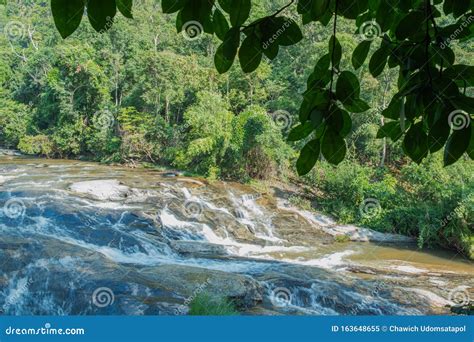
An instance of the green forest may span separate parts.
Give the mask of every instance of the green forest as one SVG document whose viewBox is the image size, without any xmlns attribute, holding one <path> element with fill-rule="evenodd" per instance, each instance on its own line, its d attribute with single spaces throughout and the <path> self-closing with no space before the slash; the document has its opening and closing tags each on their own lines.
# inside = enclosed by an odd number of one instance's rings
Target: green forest
<svg viewBox="0 0 474 342">
<path fill-rule="evenodd" d="M 444 247 L 474 258 L 474 171 L 472 159 L 462 151 L 456 163 L 448 166 L 440 146 L 436 152 L 418 157 L 415 151 L 407 154 L 397 130 L 388 124 L 383 112 L 390 108 L 392 98 L 398 90 L 399 74 L 396 68 L 381 68 L 375 78 L 368 63 L 363 63 L 355 70 L 352 51 L 359 47 L 375 52 L 375 45 L 360 44 L 365 40 L 380 39 L 371 31 L 364 33 L 355 30 L 352 21 L 342 17 L 338 18 L 338 43 L 342 48 L 338 70 L 348 70 L 360 80 L 359 101 L 371 108 L 366 110 L 348 110 L 352 124 L 345 133 L 346 152 L 341 163 L 318 153 L 313 163 L 305 163 L 300 156 L 310 149 L 311 131 L 299 119 L 308 77 L 319 78 L 317 61 L 327 53 L 328 45 L 334 49 L 333 26 L 314 21 L 300 26 L 304 34 L 298 44 L 280 44 L 277 58 L 262 57 L 252 73 L 235 64 L 224 74 L 215 60 L 221 41 L 219 37 L 192 27 L 177 33 L 175 15 L 163 13 L 160 1 L 144 0 L 133 3 L 133 19 L 117 15 L 105 32 L 97 33 L 93 26 L 83 23 L 68 39 L 63 39 L 55 26 L 49 1 L 23 0 L 0 5 L 0 95 L 0 147 L 16 149 L 25 154 L 51 158 L 90 160 L 139 167 L 175 169 L 212 180 L 237 181 L 263 188 L 279 182 L 298 189 L 290 200 L 296 207 L 328 213 L 340 222 L 360 225 L 384 232 L 399 233 L 417 238 L 419 247 Z M 472 40 L 451 43 L 449 51 L 454 52 L 457 65 L 471 64 L 474 56 Z M 251 17 L 260 18 L 285 8 L 287 1 L 253 1 Z M 452 15 L 443 15 L 436 19 L 446 26 L 457 21 Z M 288 11 L 287 15 L 299 21 L 295 11 Z M 472 89 L 468 86 L 464 94 L 472 96 Z"/>
</svg>

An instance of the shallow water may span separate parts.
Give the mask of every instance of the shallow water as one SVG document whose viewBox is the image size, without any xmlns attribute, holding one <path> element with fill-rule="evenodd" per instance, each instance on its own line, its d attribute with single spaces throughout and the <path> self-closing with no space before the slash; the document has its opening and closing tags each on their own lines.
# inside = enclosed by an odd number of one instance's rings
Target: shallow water
<svg viewBox="0 0 474 342">
<path fill-rule="evenodd" d="M 107 166 L 86 162 L 36 159 L 17 156 L 0 156 L 0 286 L 0 311 L 6 314 L 181 314 L 187 311 L 186 305 L 201 287 L 210 292 L 232 293 L 237 300 L 242 300 L 242 287 L 254 282 L 260 299 L 241 308 L 248 314 L 403 314 L 448 313 L 448 306 L 472 298 L 474 269 L 471 261 L 448 251 L 420 251 L 412 243 L 380 244 L 368 242 L 337 243 L 322 227 L 336 225 L 331 219 L 289 207 L 284 201 L 269 193 L 261 194 L 248 187 L 239 184 L 199 180 L 151 170 Z"/>
</svg>

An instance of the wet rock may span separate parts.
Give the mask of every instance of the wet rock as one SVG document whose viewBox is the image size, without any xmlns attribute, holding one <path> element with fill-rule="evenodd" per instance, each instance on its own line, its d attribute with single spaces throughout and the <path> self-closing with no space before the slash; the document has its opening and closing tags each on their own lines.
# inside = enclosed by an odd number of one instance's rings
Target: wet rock
<svg viewBox="0 0 474 342">
<path fill-rule="evenodd" d="M 152 191 L 131 188 L 117 180 L 96 180 L 90 181 L 78 182 L 70 185 L 69 189 L 76 193 L 81 194 L 96 200 L 123 201 L 126 203 L 136 203 L 145 202 L 148 198 L 156 195 L 155 191 Z"/>
<path fill-rule="evenodd" d="M 21 156 L 22 154 L 18 151 L 17 150 L 3 149 L 0 148 L 0 156 Z"/>
<path fill-rule="evenodd" d="M 221 245 L 214 244 L 198 241 L 171 241 L 171 246 L 174 250 L 183 255 L 190 255 L 196 257 L 214 257 L 223 256 L 228 254 L 226 248 Z"/>
<path fill-rule="evenodd" d="M 180 295 L 185 299 L 195 296 L 202 291 L 212 295 L 224 297 L 233 301 L 240 308 L 250 308 L 262 301 L 262 289 L 258 282 L 249 276 L 189 266 L 177 265 L 163 265 L 154 267 L 146 267 L 140 270 L 136 278 L 147 278 L 148 287 L 152 288 L 157 287 L 164 289 L 168 289 Z"/>
<path fill-rule="evenodd" d="M 323 231 L 333 236 L 343 235 L 348 236 L 351 241 L 362 242 L 369 242 L 392 243 L 415 243 L 416 241 L 412 238 L 405 236 L 397 234 L 383 233 L 372 230 L 367 228 L 363 228 L 350 225 L 344 225 L 342 226 L 332 226 L 322 227 Z"/>
<path fill-rule="evenodd" d="M 122 200 L 126 199 L 127 195 L 130 191 L 129 187 L 122 184 L 116 180 L 96 180 L 92 181 L 87 181 L 75 183 L 70 186 L 70 190 L 77 193 L 87 195 L 95 199 L 100 200 Z"/>
</svg>

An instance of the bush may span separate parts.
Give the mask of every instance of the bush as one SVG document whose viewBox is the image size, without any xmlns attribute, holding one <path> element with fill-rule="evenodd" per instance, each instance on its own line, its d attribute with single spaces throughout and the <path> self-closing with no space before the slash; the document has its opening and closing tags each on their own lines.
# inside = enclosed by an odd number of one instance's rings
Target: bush
<svg viewBox="0 0 474 342">
<path fill-rule="evenodd" d="M 227 153 L 227 159 L 226 172 L 228 176 L 240 179 L 254 178 L 261 179 L 267 179 L 273 175 L 284 173 L 288 169 L 289 158 L 291 151 L 289 147 L 283 139 L 281 132 L 272 119 L 266 112 L 264 108 L 257 106 L 250 106 L 243 112 L 232 120 L 232 137 L 230 147 Z"/>
<path fill-rule="evenodd" d="M 66 124 L 57 128 L 51 138 L 55 146 L 57 153 L 62 157 L 78 156 L 83 152 L 84 138 L 84 128 L 82 123 L 79 119 L 75 124 Z"/>
<path fill-rule="evenodd" d="M 225 298 L 213 296 L 209 294 L 205 293 L 200 293 L 191 301 L 189 315 L 200 316 L 221 316 L 238 315 L 239 313 L 236 309 L 234 304 Z"/>
<path fill-rule="evenodd" d="M 11 148 L 16 148 L 21 138 L 26 135 L 26 134 L 31 122 L 31 111 L 29 107 L 14 101 L 0 97 L 0 143 L 6 147 Z"/>
<path fill-rule="evenodd" d="M 200 92 L 197 96 L 197 100 L 196 104 L 190 107 L 184 114 L 185 123 L 189 129 L 186 140 L 183 147 L 177 152 L 174 164 L 180 168 L 189 169 L 195 172 L 209 176 L 215 177 L 220 176 L 220 166 L 227 150 L 232 133 L 231 130 L 232 114 L 228 109 L 228 105 L 219 94 L 207 92 Z"/>
<path fill-rule="evenodd" d="M 322 193 L 318 200 L 319 207 L 332 215 L 342 222 L 362 225 L 381 231 L 398 233 L 418 238 L 418 246 L 442 246 L 471 255 L 474 231 L 472 223 L 474 216 L 474 183 L 472 173 L 472 165 L 470 161 L 460 162 L 445 169 L 442 164 L 442 156 L 438 154 L 430 157 L 421 165 L 410 163 L 402 167 L 399 174 L 383 168 L 376 168 L 360 165 L 356 162 L 346 161 L 336 168 L 324 163 L 319 164 L 305 179 Z M 365 201 L 373 201 L 378 209 L 367 216 L 361 208 L 365 206 Z"/>
<path fill-rule="evenodd" d="M 48 158 L 52 156 L 54 152 L 54 145 L 48 136 L 44 135 L 39 135 L 35 136 L 26 136 L 22 137 L 18 146 L 21 152 L 31 155 L 39 155 L 48 157 Z"/>
</svg>

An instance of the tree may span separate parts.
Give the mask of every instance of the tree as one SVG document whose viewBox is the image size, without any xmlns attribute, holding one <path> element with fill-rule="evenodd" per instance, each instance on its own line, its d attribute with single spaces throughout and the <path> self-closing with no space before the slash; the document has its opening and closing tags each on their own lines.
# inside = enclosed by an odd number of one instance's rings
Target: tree
<svg viewBox="0 0 474 342">
<path fill-rule="evenodd" d="M 368 111 L 369 105 L 360 98 L 360 81 L 352 71 L 341 69 L 342 46 L 338 38 L 338 18 L 353 20 L 363 40 L 352 52 L 352 65 L 357 70 L 368 61 L 369 72 L 375 77 L 381 76 L 385 68 L 398 68 L 398 90 L 383 113 L 386 120 L 378 135 L 379 138 L 403 139 L 403 151 L 418 164 L 430 154 L 444 148 L 444 165 L 454 164 L 466 151 L 470 158 L 474 158 L 474 126 L 471 122 L 474 111 L 474 98 L 465 94 L 474 84 L 474 66 L 456 63 L 456 54 L 450 46 L 450 42 L 471 40 L 474 31 L 473 0 L 408 0 L 394 4 L 389 0 L 292 0 L 270 15 L 254 18 L 252 0 L 162 0 L 163 13 L 177 13 L 176 25 L 179 32 L 193 24 L 193 29 L 216 35 L 222 42 L 215 52 L 215 66 L 220 73 L 227 73 L 238 55 L 243 72 L 250 73 L 257 69 L 264 57 L 272 60 L 276 58 L 281 47 L 297 44 L 303 39 L 303 34 L 290 9 L 296 10 L 304 25 L 315 21 L 333 28 L 326 53 L 315 65 L 314 73 L 309 77 L 299 116 L 300 124 L 292 132 L 293 140 L 310 140 L 302 150 L 298 162 L 300 175 L 309 172 L 321 155 L 332 164 L 339 164 L 345 157 L 347 151 L 345 138 L 349 134 L 352 123 L 348 112 L 358 113 Z M 51 0 L 52 11 L 57 28 L 64 38 L 73 33 L 80 24 L 86 7 L 90 23 L 96 31 L 102 32 L 110 28 L 117 11 L 132 19 L 133 0 Z M 440 22 L 441 12 L 451 16 L 451 21 L 442 26 Z"/>
</svg>

